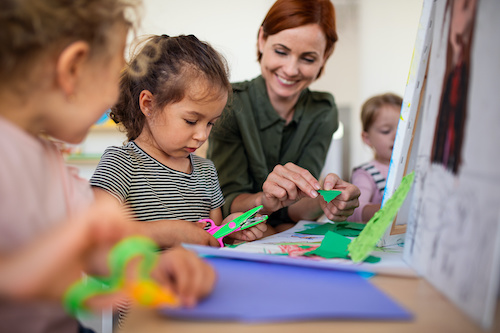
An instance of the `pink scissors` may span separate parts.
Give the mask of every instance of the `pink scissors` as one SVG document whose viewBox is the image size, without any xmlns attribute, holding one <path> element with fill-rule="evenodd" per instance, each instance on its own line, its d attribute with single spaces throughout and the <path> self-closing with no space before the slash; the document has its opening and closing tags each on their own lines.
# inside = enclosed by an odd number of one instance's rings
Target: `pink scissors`
<svg viewBox="0 0 500 333">
<path fill-rule="evenodd" d="M 202 219 L 197 222 L 207 222 L 210 227 L 206 230 L 215 237 L 218 241 L 221 247 L 224 247 L 223 238 L 228 235 L 239 230 L 243 230 L 253 226 L 264 221 L 268 219 L 268 215 L 258 216 L 260 217 L 255 216 L 257 212 L 264 207 L 261 205 L 250 210 L 237 217 L 224 225 L 218 226 L 210 219 Z"/>
</svg>

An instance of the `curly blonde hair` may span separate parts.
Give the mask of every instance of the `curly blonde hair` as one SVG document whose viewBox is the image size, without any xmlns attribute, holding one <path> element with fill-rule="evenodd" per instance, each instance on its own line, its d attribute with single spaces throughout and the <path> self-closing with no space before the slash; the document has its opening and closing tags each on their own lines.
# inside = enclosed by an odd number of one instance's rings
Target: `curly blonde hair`
<svg viewBox="0 0 500 333">
<path fill-rule="evenodd" d="M 68 45 L 79 40 L 86 41 L 90 46 L 91 56 L 109 51 L 106 46 L 112 37 L 110 32 L 112 27 L 121 22 L 130 28 L 138 16 L 139 0 L 1 0 L 0 5 L 0 25 L 1 29 L 0 40 L 0 85 L 10 85 L 21 80 L 25 81 L 36 66 L 41 66 L 41 59 L 54 57 Z"/>
</svg>

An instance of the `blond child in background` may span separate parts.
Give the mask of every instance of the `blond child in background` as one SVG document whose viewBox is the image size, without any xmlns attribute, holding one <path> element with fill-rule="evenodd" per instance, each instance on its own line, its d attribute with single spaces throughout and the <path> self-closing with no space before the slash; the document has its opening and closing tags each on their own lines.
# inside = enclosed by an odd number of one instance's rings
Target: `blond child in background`
<svg viewBox="0 0 500 333">
<path fill-rule="evenodd" d="M 142 223 L 143 230 L 159 240 L 166 247 L 180 242 L 219 246 L 215 238 L 203 229 L 204 225 L 196 221 L 209 218 L 219 225 L 233 219 L 234 215 L 228 216 L 223 223 L 221 207 L 224 202 L 215 167 L 211 161 L 193 154 L 207 139 L 214 124 L 219 118 L 231 92 L 225 60 L 208 44 L 199 40 L 194 35 L 171 37 L 164 35 L 149 37 L 123 72 L 120 83 L 120 98 L 109 116 L 125 128 L 128 141 L 123 147 L 107 147 L 90 182 L 94 189 L 96 198 L 113 198 L 116 202 L 127 206 Z M 249 241 L 262 237 L 267 226 L 263 223 L 229 236 L 237 239 Z"/>
<path fill-rule="evenodd" d="M 363 104 L 361 113 L 362 129 L 362 139 L 365 144 L 372 148 L 374 155 L 374 159 L 355 168 L 352 174 L 351 182 L 359 188 L 361 192 L 359 199 L 359 207 L 356 208 L 352 216 L 348 218 L 349 221 L 366 222 L 380 209 L 393 148 L 402 102 L 402 98 L 392 93 L 385 93 L 385 94 L 373 96 Z"/>
<path fill-rule="evenodd" d="M 129 0 L 84 0 L 80 1 L 52 0 L 2 0 L 0 4 L 0 44 L 0 153 L 2 160 L 0 167 L 0 320 L 2 332 L 81 332 L 85 330 L 76 319 L 66 314 L 61 305 L 61 299 L 69 286 L 81 277 L 82 272 L 103 275 L 107 274 L 106 256 L 112 246 L 124 237 L 137 233 L 136 222 L 128 221 L 121 210 L 107 203 L 92 206 L 93 196 L 89 184 L 77 176 L 75 170 L 66 167 L 57 146 L 45 136 L 70 143 L 80 143 L 91 126 L 117 100 L 119 75 L 124 63 L 123 55 L 128 31 L 132 23 L 128 18 L 136 6 Z M 161 255 L 154 273 L 162 284 L 176 293 L 183 304 L 192 305 L 212 289 L 215 278 L 213 269 L 191 253 L 180 248 Z M 97 308 L 110 305 L 124 296 L 118 293 L 109 297 L 92 299 L 87 305 Z"/>
</svg>

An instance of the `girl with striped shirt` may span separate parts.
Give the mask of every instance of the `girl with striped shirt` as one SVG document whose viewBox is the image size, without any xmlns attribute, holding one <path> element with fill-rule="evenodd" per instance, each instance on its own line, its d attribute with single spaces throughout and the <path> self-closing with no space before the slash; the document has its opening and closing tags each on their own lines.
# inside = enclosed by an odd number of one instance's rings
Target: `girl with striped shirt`
<svg viewBox="0 0 500 333">
<path fill-rule="evenodd" d="M 216 169 L 211 161 L 193 154 L 207 139 L 214 123 L 219 118 L 231 92 L 226 61 L 208 44 L 199 40 L 194 35 L 173 37 L 164 35 L 148 37 L 139 52 L 126 67 L 121 76 L 119 101 L 111 110 L 110 117 L 125 128 L 128 141 L 123 147 L 107 147 L 91 180 L 96 199 L 113 198 L 128 209 L 140 223 L 141 227 L 163 247 L 170 247 L 182 242 L 218 246 L 217 240 L 203 229 L 204 223 L 194 223 L 201 219 L 211 218 L 217 225 L 234 219 L 235 215 L 230 215 L 223 221 L 221 207 L 225 200 L 220 188 Z M 267 225 L 261 224 L 230 235 L 235 239 L 250 241 L 262 237 Z"/>
</svg>

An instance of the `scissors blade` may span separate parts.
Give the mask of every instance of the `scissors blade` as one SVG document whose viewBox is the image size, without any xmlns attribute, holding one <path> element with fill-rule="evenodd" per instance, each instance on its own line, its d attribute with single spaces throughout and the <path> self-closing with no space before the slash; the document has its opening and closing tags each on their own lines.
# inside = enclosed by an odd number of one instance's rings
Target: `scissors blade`
<svg viewBox="0 0 500 333">
<path fill-rule="evenodd" d="M 262 215 L 264 216 L 256 216 L 249 218 L 241 224 L 241 230 L 243 230 L 249 228 L 262 222 L 268 219 L 268 216 L 266 215 Z"/>
<path fill-rule="evenodd" d="M 256 213 L 264 207 L 260 205 L 246 212 L 232 220 L 224 225 L 219 227 L 219 229 L 212 235 L 218 239 L 224 237 L 235 231 L 240 230 L 242 224 L 250 218 L 255 216 Z"/>
</svg>

